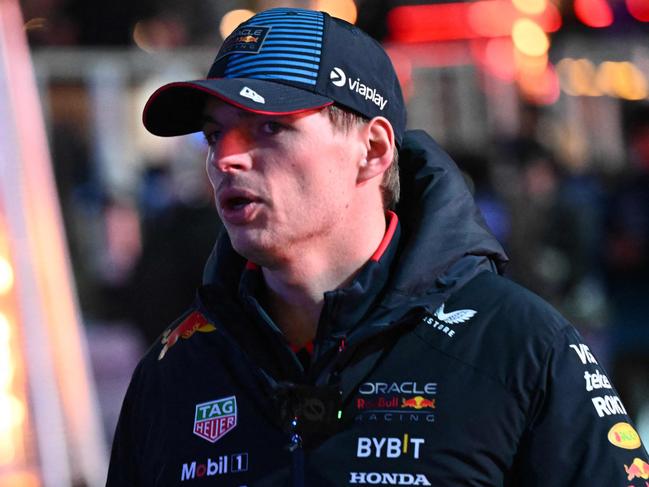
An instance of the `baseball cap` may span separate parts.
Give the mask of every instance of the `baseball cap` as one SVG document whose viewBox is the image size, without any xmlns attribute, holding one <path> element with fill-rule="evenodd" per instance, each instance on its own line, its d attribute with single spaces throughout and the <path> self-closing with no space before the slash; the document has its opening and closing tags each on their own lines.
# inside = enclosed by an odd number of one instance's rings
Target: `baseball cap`
<svg viewBox="0 0 649 487">
<path fill-rule="evenodd" d="M 406 123 L 406 111 L 400 86 L 392 63 L 380 44 L 354 25 L 323 12 L 292 8 L 276 8 L 259 13 L 239 25 L 224 41 L 205 79 L 168 83 L 154 92 L 144 108 L 143 123 L 151 133 L 161 136 L 175 136 L 201 131 L 203 123 L 203 110 L 207 97 L 214 96 L 232 105 L 251 112 L 268 115 L 293 114 L 334 104 L 340 105 L 368 118 L 383 116 L 393 125 L 397 145 L 401 144 Z"/>
</svg>

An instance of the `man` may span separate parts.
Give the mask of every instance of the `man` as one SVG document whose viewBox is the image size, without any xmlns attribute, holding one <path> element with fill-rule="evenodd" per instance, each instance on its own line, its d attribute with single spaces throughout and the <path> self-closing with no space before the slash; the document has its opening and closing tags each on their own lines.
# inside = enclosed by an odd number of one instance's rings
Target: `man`
<svg viewBox="0 0 649 487">
<path fill-rule="evenodd" d="M 126 397 L 114 444 L 107 485 L 328 485 L 643 486 L 649 477 L 647 455 L 603 369 L 572 327 L 543 301 L 497 274 L 506 258 L 498 242 L 488 233 L 456 166 L 424 132 L 405 132 L 405 108 L 394 69 L 382 48 L 357 28 L 323 13 L 292 9 L 275 9 L 253 16 L 226 39 L 206 80 L 167 84 L 154 94 L 145 108 L 144 123 L 153 134 L 171 136 L 202 130 L 209 146 L 207 168 L 225 230 L 206 268 L 205 281 L 192 307 L 168 330 L 138 366 Z M 399 149 L 400 178 L 395 178 L 395 147 Z M 393 212 L 400 184 L 403 197 Z"/>
</svg>

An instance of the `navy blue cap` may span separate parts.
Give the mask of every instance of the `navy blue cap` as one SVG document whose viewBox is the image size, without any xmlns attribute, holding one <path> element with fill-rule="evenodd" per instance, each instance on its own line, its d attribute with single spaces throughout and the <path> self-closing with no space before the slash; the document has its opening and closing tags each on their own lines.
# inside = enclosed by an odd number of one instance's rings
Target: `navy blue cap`
<svg viewBox="0 0 649 487">
<path fill-rule="evenodd" d="M 381 45 L 361 30 L 345 21 L 317 11 L 288 8 L 278 8 L 261 12 L 238 26 L 224 41 L 206 79 L 171 83 L 163 86 L 151 95 L 144 109 L 143 120 L 145 127 L 153 134 L 163 136 L 176 136 L 201 131 L 203 123 L 203 111 L 207 97 L 214 96 L 236 107 L 260 114 L 293 114 L 334 104 L 341 105 L 368 118 L 382 116 L 389 120 L 394 130 L 397 144 L 401 145 L 406 123 L 406 111 L 402 93 L 393 65 Z"/>
</svg>

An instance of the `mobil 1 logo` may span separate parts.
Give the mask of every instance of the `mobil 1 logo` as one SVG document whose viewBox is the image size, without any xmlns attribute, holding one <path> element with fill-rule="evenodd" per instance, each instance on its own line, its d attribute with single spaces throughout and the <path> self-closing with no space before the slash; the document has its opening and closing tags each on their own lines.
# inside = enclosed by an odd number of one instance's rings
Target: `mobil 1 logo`
<svg viewBox="0 0 649 487">
<path fill-rule="evenodd" d="M 231 474 L 239 474 L 248 471 L 248 453 L 236 453 L 229 455 L 222 455 L 215 458 L 209 457 L 204 460 L 196 460 L 182 464 L 180 479 L 181 482 L 203 478 L 212 479 Z"/>
</svg>

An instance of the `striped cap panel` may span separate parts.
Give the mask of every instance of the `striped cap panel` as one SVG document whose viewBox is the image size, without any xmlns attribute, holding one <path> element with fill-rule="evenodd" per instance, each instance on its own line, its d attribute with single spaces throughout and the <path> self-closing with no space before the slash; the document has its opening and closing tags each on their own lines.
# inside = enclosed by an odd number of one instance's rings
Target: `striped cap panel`
<svg viewBox="0 0 649 487">
<path fill-rule="evenodd" d="M 268 12 L 259 14 L 247 22 L 243 23 L 240 27 L 269 29 L 257 53 L 233 53 L 228 55 L 224 76 L 228 78 L 240 78 L 275 79 L 312 85 L 316 84 L 321 58 L 324 24 L 324 17 L 322 13 L 295 9 L 275 9 Z"/>
</svg>

